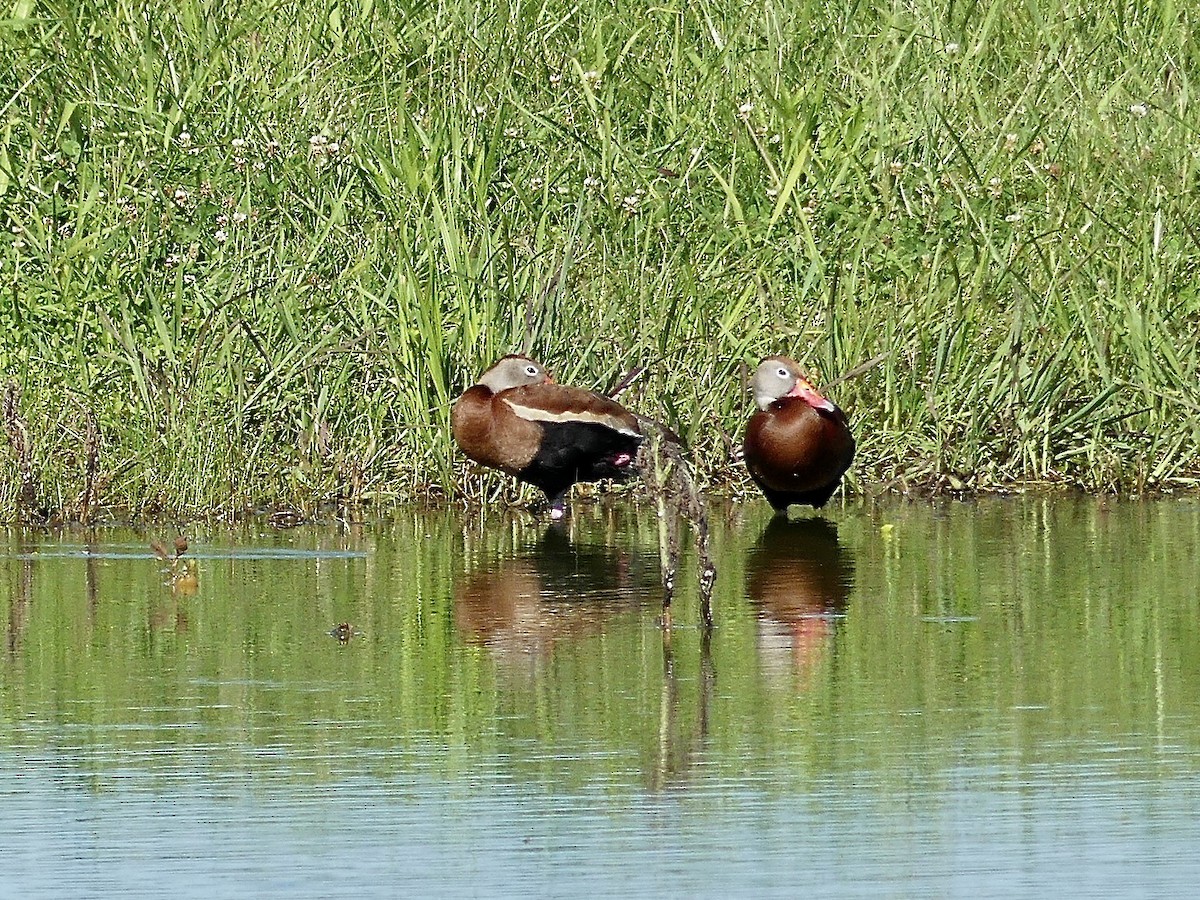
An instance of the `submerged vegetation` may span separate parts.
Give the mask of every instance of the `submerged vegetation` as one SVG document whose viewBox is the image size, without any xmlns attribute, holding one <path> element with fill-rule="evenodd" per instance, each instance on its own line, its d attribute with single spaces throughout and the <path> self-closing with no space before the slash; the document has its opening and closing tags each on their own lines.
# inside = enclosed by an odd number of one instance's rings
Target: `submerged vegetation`
<svg viewBox="0 0 1200 900">
<path fill-rule="evenodd" d="M 621 402 L 671 426 L 692 445 L 701 483 L 742 483 L 734 452 L 749 408 L 744 367 L 766 353 L 788 352 L 812 370 L 819 385 L 873 363 L 829 389 L 860 437 L 850 484 L 965 489 L 1044 480 L 1098 490 L 1193 487 L 1200 475 L 1200 140 L 1189 80 L 1200 59 L 1187 4 L 862 2 L 426 3 L 320 0 L 17 2 L 0 24 L 0 374 L 5 382 L 5 441 L 0 442 L 0 518 L 13 519 L 20 504 L 83 519 L 102 504 L 143 512 L 236 513 L 249 508 L 487 494 L 512 488 L 465 466 L 449 444 L 449 402 L 495 356 L 527 348 L 563 381 L 602 389 L 643 366 Z"/>
</svg>

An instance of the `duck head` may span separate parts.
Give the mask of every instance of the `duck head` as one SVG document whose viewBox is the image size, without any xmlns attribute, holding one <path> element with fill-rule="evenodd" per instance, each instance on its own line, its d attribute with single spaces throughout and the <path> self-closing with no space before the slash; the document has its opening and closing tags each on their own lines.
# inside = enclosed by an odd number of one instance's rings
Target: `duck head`
<svg viewBox="0 0 1200 900">
<path fill-rule="evenodd" d="M 518 387 L 554 382 L 544 366 L 525 356 L 513 354 L 501 358 L 480 376 L 478 383 L 487 387 L 494 393 Z"/>
<path fill-rule="evenodd" d="M 762 410 L 767 410 L 772 403 L 785 397 L 798 397 L 814 409 L 832 412 L 836 409 L 835 405 L 813 388 L 803 372 L 795 361 L 785 356 L 772 356 L 764 359 L 758 366 L 752 379 L 752 388 L 757 406 Z"/>
</svg>

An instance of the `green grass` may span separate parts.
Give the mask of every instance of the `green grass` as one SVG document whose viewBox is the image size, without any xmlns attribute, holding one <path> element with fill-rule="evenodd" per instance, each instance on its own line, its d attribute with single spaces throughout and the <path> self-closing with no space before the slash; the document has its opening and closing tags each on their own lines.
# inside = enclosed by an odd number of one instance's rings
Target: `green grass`
<svg viewBox="0 0 1200 900">
<path fill-rule="evenodd" d="M 1098 490 L 1194 487 L 1200 474 L 1200 142 L 1189 82 L 1200 56 L 1186 4 L 841 2 L 492 3 L 272 2 L 18 2 L 0 20 L 0 374 L 19 384 L 39 475 L 39 505 L 71 514 L 84 487 L 86 418 L 99 422 L 101 501 L 142 512 L 221 513 L 362 495 L 378 503 L 424 496 L 492 495 L 509 487 L 464 465 L 448 438 L 449 402 L 497 355 L 527 347 L 563 381 L 601 389 L 635 364 L 647 372 L 621 400 L 683 433 L 708 484 L 741 480 L 729 459 L 748 411 L 744 367 L 766 353 L 791 352 L 825 383 L 877 356 L 883 361 L 828 391 L 848 411 L 861 443 L 851 485 L 977 486 L 1044 480 Z M 19 486 L 15 454 L 0 449 L 0 514 L 11 517 Z"/>
</svg>

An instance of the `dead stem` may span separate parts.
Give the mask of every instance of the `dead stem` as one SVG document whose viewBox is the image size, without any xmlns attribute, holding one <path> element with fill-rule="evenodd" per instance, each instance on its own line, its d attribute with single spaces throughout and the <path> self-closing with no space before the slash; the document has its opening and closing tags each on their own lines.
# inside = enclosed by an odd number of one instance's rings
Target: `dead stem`
<svg viewBox="0 0 1200 900">
<path fill-rule="evenodd" d="M 84 441 L 85 468 L 84 475 L 84 488 L 77 500 L 79 522 L 86 526 L 92 524 L 94 512 L 99 499 L 99 486 L 98 481 L 100 432 L 96 415 L 93 409 L 84 409 L 86 427 Z"/>
<path fill-rule="evenodd" d="M 33 463 L 32 444 L 27 423 L 19 414 L 19 406 L 21 390 L 16 381 L 10 381 L 5 390 L 2 413 L 5 431 L 15 454 L 20 482 L 17 494 L 16 509 L 18 523 L 25 523 L 29 519 L 36 503 L 39 479 Z"/>
</svg>

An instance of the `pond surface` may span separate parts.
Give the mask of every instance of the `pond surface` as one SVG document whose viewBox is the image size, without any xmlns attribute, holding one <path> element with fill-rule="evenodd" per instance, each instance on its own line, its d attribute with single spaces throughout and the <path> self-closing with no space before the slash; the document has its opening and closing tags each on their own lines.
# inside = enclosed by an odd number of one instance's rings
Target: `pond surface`
<svg viewBox="0 0 1200 900">
<path fill-rule="evenodd" d="M 17 897 L 644 896 L 1187 896 L 1200 881 L 1200 501 L 1127 503 L 1026 497 L 974 503 L 850 505 L 789 525 L 772 523 L 762 502 L 717 511 L 712 541 L 719 570 L 711 638 L 700 630 L 693 558 L 685 558 L 669 643 L 661 629 L 656 519 L 644 510 L 580 505 L 566 528 L 548 529 L 521 513 L 415 513 L 368 526 L 196 531 L 175 579 L 148 546 L 175 533 L 0 533 L 0 580 L 5 638 L 0 666 L 0 894 Z"/>
</svg>

